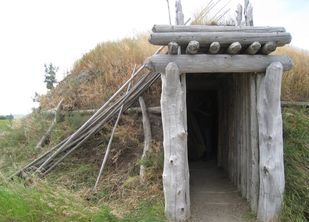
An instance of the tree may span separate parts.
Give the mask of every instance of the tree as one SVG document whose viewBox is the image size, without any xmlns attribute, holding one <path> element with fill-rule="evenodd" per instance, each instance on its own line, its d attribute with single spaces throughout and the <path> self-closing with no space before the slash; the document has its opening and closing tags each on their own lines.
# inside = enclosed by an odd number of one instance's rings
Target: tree
<svg viewBox="0 0 309 222">
<path fill-rule="evenodd" d="M 54 84 L 57 82 L 56 77 L 56 72 L 58 71 L 59 67 L 54 66 L 51 62 L 49 65 L 44 64 L 45 70 L 45 79 L 44 81 L 46 84 L 47 89 L 52 89 L 54 88 Z"/>
</svg>

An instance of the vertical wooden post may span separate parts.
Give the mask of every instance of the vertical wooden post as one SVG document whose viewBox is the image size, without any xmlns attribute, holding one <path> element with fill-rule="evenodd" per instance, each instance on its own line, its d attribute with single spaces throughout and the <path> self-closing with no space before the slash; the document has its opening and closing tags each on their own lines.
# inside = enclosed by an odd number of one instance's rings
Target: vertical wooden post
<svg viewBox="0 0 309 222">
<path fill-rule="evenodd" d="M 183 100 L 185 92 L 182 87 L 179 70 L 176 64 L 171 62 L 167 65 L 165 73 L 161 74 L 162 82 L 161 109 L 162 114 L 163 130 L 164 160 L 163 183 L 165 202 L 165 211 L 167 216 L 170 221 L 186 221 L 190 216 L 189 178 L 189 174 L 187 150 L 187 142 L 186 121 L 184 117 L 186 106 L 184 98 Z"/>
<path fill-rule="evenodd" d="M 251 210 L 256 213 L 257 211 L 258 206 L 259 190 L 259 156 L 258 137 L 258 133 L 257 110 L 257 78 L 256 74 L 251 74 L 250 77 L 250 156 L 251 168 L 250 191 L 250 202 Z"/>
<path fill-rule="evenodd" d="M 279 216 L 283 199 L 283 195 L 285 182 L 284 175 L 283 152 L 282 118 L 281 113 L 280 99 L 281 85 L 281 80 L 283 72 L 283 68 L 281 63 L 275 62 L 268 67 L 266 71 L 266 75 L 262 77 L 258 88 L 257 101 L 259 136 L 260 160 L 259 172 L 260 176 L 260 183 L 259 200 L 257 216 L 259 221 L 268 222 L 278 221 Z"/>
</svg>

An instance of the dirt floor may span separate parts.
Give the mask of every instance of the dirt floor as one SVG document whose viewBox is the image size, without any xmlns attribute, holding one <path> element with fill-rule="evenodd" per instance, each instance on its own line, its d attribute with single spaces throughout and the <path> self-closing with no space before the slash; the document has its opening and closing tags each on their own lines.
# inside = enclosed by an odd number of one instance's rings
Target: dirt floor
<svg viewBox="0 0 309 222">
<path fill-rule="evenodd" d="M 192 217 L 190 221 L 193 222 L 250 222 L 256 220 L 250 219 L 250 213 L 248 204 L 241 196 L 234 185 L 230 182 L 224 172 L 217 167 L 216 166 L 215 162 L 190 162 L 190 173 L 191 205 L 191 211 Z"/>
</svg>

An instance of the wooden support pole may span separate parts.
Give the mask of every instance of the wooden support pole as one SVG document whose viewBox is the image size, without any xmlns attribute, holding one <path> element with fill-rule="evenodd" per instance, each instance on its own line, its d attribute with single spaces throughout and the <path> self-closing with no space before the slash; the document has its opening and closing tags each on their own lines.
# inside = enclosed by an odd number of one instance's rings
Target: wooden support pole
<svg viewBox="0 0 309 222">
<path fill-rule="evenodd" d="M 169 62 L 173 62 L 177 64 L 180 71 L 180 73 L 244 73 L 261 72 L 265 72 L 266 68 L 273 62 L 279 62 L 283 64 L 284 70 L 288 70 L 292 68 L 292 63 L 289 57 L 285 56 L 275 56 L 253 55 L 221 55 L 223 54 L 214 55 L 198 54 L 193 56 L 189 55 L 165 55 L 161 54 L 159 55 L 153 56 L 147 59 L 147 67 L 161 73 L 165 72 L 165 68 Z"/>
<path fill-rule="evenodd" d="M 183 98 L 186 92 L 184 91 L 179 78 L 180 74 L 178 66 L 174 63 L 169 63 L 166 68 L 166 71 L 161 75 L 162 81 L 161 107 L 162 113 L 163 133 L 164 137 L 163 141 L 164 149 L 164 160 L 163 183 L 165 202 L 165 211 L 167 216 L 170 221 L 186 221 L 190 216 L 189 176 L 187 149 L 187 142 L 186 121 L 184 117 L 184 113 L 186 108 L 185 100 Z"/>
<path fill-rule="evenodd" d="M 257 108 L 257 75 L 255 74 L 251 74 L 250 77 L 250 144 L 251 166 L 252 170 L 251 168 L 250 198 L 250 202 L 251 210 L 256 213 L 257 212 L 259 195 L 259 158 L 258 135 L 258 131 Z"/>
<path fill-rule="evenodd" d="M 110 152 L 110 148 L 113 140 L 114 134 L 118 125 L 120 119 L 124 109 L 124 105 L 122 105 L 119 110 L 117 118 L 113 128 L 112 131 L 107 147 L 105 151 L 105 154 L 100 168 L 99 173 L 96 180 L 93 190 L 94 191 L 96 191 L 99 181 L 103 173 L 104 168 L 107 162 L 107 158 L 108 158 Z M 131 87 L 132 82 L 131 81 L 127 87 L 126 93 L 127 95 Z M 131 78 L 134 74 L 136 69 L 136 64 L 135 66 L 132 73 Z"/>
<path fill-rule="evenodd" d="M 210 45 L 209 49 L 209 53 L 212 54 L 217 54 L 220 50 L 220 43 L 218 42 L 212 42 Z"/>
<path fill-rule="evenodd" d="M 259 129 L 259 147 L 260 153 L 259 157 L 260 163 L 259 171 L 260 177 L 260 181 L 259 202 L 257 216 L 259 221 L 268 222 L 279 221 L 279 217 L 282 205 L 285 182 L 284 174 L 283 153 L 283 140 L 281 108 L 280 103 L 281 82 L 283 71 L 282 63 L 276 62 L 273 63 L 267 68 L 265 76 L 262 76 L 258 89 L 257 100 L 258 125 Z"/>
<path fill-rule="evenodd" d="M 186 53 L 192 55 L 197 54 L 197 53 L 199 49 L 199 42 L 195 41 L 190 41 L 186 49 Z"/>
<path fill-rule="evenodd" d="M 237 26 L 241 26 L 242 18 L 242 13 L 243 9 L 241 4 L 239 4 L 237 5 L 236 14 L 236 24 Z"/>
<path fill-rule="evenodd" d="M 143 184 L 146 180 L 145 173 L 145 169 L 144 162 L 146 159 L 151 149 L 152 134 L 151 131 L 150 122 L 145 102 L 142 96 L 140 96 L 139 99 L 139 103 L 141 108 L 142 114 L 142 118 L 144 134 L 144 146 L 143 153 L 141 158 L 140 173 L 140 179 Z"/>
<path fill-rule="evenodd" d="M 37 149 L 39 149 L 45 144 L 49 137 L 52 131 L 56 125 L 58 120 L 60 111 L 61 111 L 61 107 L 63 100 L 63 98 L 58 104 L 55 110 L 54 114 L 54 118 L 51 125 L 50 126 L 46 132 L 41 138 L 39 142 L 37 143 L 36 148 Z"/>
</svg>

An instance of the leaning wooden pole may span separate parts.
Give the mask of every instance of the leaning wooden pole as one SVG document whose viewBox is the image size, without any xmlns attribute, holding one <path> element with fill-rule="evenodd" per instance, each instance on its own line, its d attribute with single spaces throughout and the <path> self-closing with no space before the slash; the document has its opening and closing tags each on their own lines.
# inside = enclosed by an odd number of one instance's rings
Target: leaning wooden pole
<svg viewBox="0 0 309 222">
<path fill-rule="evenodd" d="M 180 79 L 180 75 L 178 67 L 175 63 L 169 63 L 166 68 L 166 72 L 161 74 L 162 82 L 162 87 L 161 104 L 163 128 L 163 134 L 164 138 L 163 142 L 164 148 L 164 161 L 163 182 L 165 201 L 165 211 L 167 216 L 170 221 L 186 221 L 190 216 L 189 178 L 189 173 L 187 151 L 187 140 L 186 123 L 184 115 L 186 105 L 183 99 L 185 93 L 183 90 Z"/>
<path fill-rule="evenodd" d="M 62 106 L 63 98 L 58 104 L 54 113 L 54 118 L 50 126 L 46 132 L 41 138 L 39 142 L 37 143 L 36 148 L 37 149 L 43 148 L 42 147 L 46 141 L 49 137 L 52 131 L 56 125 L 58 120 L 59 113 L 61 109 L 61 104 Z"/>
<path fill-rule="evenodd" d="M 122 105 L 119 111 L 116 121 L 112 130 L 112 132 L 109 140 L 108 145 L 106 149 L 104 157 L 100 168 L 99 173 L 96 180 L 93 190 L 96 191 L 98 184 L 102 174 L 107 161 L 108 155 L 109 157 L 110 149 L 111 145 L 113 140 L 114 134 L 119 122 L 121 116 L 123 112 L 124 106 L 125 105 Z M 127 89 L 126 93 L 127 95 L 131 87 L 132 82 L 131 81 L 127 87 Z M 136 68 L 136 64 L 131 75 L 132 76 L 133 76 Z"/>
<path fill-rule="evenodd" d="M 257 216 L 259 221 L 270 222 L 279 221 L 279 217 L 283 199 L 283 195 L 285 183 L 283 153 L 283 137 L 281 108 L 280 103 L 281 82 L 283 71 L 282 63 L 274 62 L 266 69 L 266 75 L 262 77 L 257 90 L 257 111 L 259 135 L 259 154 L 260 167 L 259 165 L 260 182 L 259 199 Z"/>
<path fill-rule="evenodd" d="M 142 118 L 144 134 L 144 146 L 143 153 L 141 158 L 140 173 L 140 179 L 143 184 L 146 180 L 145 169 L 145 165 L 144 163 L 151 149 L 151 144 L 152 136 L 150 122 L 149 118 L 148 113 L 145 102 L 142 96 L 140 96 L 139 99 L 139 103 L 141 107 L 142 114 Z"/>
</svg>

